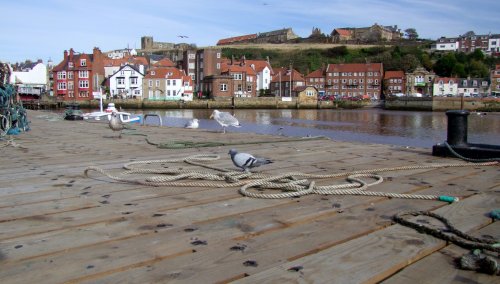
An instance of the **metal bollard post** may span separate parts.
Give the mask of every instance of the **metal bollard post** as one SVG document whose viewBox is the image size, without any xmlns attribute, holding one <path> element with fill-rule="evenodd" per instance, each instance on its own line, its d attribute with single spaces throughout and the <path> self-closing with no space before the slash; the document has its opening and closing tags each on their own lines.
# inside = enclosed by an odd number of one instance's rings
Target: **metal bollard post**
<svg viewBox="0 0 500 284">
<path fill-rule="evenodd" d="M 451 110 L 446 112 L 448 118 L 447 135 L 447 143 L 451 146 L 463 146 L 468 144 L 467 142 L 468 120 L 469 111 L 465 110 Z"/>
</svg>

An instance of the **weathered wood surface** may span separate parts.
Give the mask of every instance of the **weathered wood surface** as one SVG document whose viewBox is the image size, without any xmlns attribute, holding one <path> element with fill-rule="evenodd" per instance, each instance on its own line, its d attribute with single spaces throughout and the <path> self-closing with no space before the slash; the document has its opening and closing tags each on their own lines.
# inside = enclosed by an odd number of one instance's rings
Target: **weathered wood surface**
<svg viewBox="0 0 500 284">
<path fill-rule="evenodd" d="M 222 157 L 211 165 L 226 168 L 234 168 L 227 154 L 230 147 L 273 159 L 274 163 L 257 170 L 264 173 L 278 174 L 289 172 L 328 174 L 357 170 L 437 163 L 456 163 L 461 161 L 430 156 L 431 150 L 325 140 L 286 141 L 284 137 L 234 133 L 223 134 L 210 131 L 135 125 L 136 135 L 123 134 L 121 140 L 103 123 L 55 120 L 52 113 L 28 111 L 33 130 L 14 137 L 14 145 L 2 141 L 0 171 L 0 278 L 3 283 L 56 283 L 79 282 L 106 283 L 143 283 L 162 282 L 209 283 L 238 281 L 252 283 L 353 283 L 385 281 L 389 283 L 419 282 L 424 283 L 452 283 L 459 279 L 473 279 L 479 282 L 498 282 L 496 277 L 456 269 L 452 259 L 467 251 L 391 222 L 393 214 L 408 210 L 432 210 L 446 216 L 461 229 L 477 235 L 485 232 L 498 238 L 498 228 L 485 214 L 500 207 L 500 172 L 498 166 L 477 166 L 385 172 L 381 174 L 386 181 L 368 190 L 387 192 L 460 196 L 462 201 L 450 205 L 437 201 L 360 196 L 328 196 L 312 195 L 274 200 L 254 199 L 239 195 L 237 187 L 223 188 L 191 187 L 154 187 L 116 182 L 93 171 L 87 178 L 83 171 L 89 166 L 97 166 L 118 174 L 124 164 L 133 161 L 182 158 L 196 154 L 216 154 Z M 202 148 L 162 149 L 146 143 L 144 134 L 152 141 L 162 143 L 172 140 L 245 142 L 272 141 L 276 142 Z M 345 184 L 344 178 L 320 180 L 320 184 Z M 291 267 L 300 267 L 299 271 L 289 271 Z"/>
</svg>

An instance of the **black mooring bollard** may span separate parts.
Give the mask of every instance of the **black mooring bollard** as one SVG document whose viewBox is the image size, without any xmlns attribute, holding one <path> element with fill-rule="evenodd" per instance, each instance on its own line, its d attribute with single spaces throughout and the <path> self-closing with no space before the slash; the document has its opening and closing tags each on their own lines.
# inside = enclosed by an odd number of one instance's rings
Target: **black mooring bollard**
<svg viewBox="0 0 500 284">
<path fill-rule="evenodd" d="M 448 118 L 447 139 L 447 145 L 439 143 L 433 146 L 432 155 L 437 156 L 447 156 L 458 157 L 457 154 L 470 159 L 486 159 L 490 160 L 495 159 L 500 160 L 500 146 L 496 145 L 480 144 L 467 142 L 467 133 L 468 127 L 467 122 L 469 111 L 465 110 L 451 110 L 446 112 Z"/>
<path fill-rule="evenodd" d="M 468 119 L 469 111 L 465 110 L 451 110 L 446 112 L 448 118 L 447 135 L 447 143 L 451 146 L 463 146 L 468 144 L 467 139 Z"/>
</svg>

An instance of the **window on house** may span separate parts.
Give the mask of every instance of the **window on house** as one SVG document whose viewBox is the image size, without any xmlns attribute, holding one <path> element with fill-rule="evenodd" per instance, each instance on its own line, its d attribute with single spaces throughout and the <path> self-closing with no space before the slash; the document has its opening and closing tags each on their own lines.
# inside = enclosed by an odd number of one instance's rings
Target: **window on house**
<svg viewBox="0 0 500 284">
<path fill-rule="evenodd" d="M 247 92 L 251 92 L 252 90 L 252 85 L 247 85 Z"/>
<path fill-rule="evenodd" d="M 57 86 L 58 90 L 66 90 L 66 82 L 59 82 Z"/>
<path fill-rule="evenodd" d="M 151 80 L 148 81 L 148 86 L 151 87 L 153 86 L 153 81 Z"/>
<path fill-rule="evenodd" d="M 57 76 L 59 80 L 64 79 L 66 79 L 66 72 L 64 71 L 60 72 L 59 73 L 58 71 Z"/>
<path fill-rule="evenodd" d="M 73 62 L 68 62 L 68 68 L 73 68 L 74 66 Z"/>
<path fill-rule="evenodd" d="M 87 80 L 79 80 L 79 88 L 89 88 L 89 81 Z"/>
<path fill-rule="evenodd" d="M 138 82 L 138 78 L 136 77 L 131 77 L 130 80 L 130 84 L 133 85 L 137 84 Z"/>
<path fill-rule="evenodd" d="M 160 80 L 156 80 L 156 87 L 159 87 L 160 85 Z"/>
<path fill-rule="evenodd" d="M 86 61 L 86 59 L 81 59 L 80 61 L 80 65 L 83 66 L 87 66 Z"/>
<path fill-rule="evenodd" d="M 73 79 L 73 73 L 74 75 L 73 71 L 69 71 L 67 74 L 68 79 Z"/>
<path fill-rule="evenodd" d="M 78 73 L 79 78 L 88 78 L 89 76 L 89 72 L 86 70 L 80 70 Z"/>
<path fill-rule="evenodd" d="M 220 91 L 227 91 L 227 84 L 223 83 L 221 83 L 220 86 Z"/>
</svg>

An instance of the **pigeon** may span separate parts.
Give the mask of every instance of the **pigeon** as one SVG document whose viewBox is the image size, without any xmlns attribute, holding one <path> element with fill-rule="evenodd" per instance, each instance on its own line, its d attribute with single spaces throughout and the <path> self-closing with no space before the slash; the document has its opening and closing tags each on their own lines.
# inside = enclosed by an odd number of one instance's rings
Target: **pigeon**
<svg viewBox="0 0 500 284">
<path fill-rule="evenodd" d="M 271 163 L 273 162 L 269 159 L 263 158 L 257 158 L 250 154 L 246 153 L 240 153 L 236 151 L 238 150 L 232 149 L 228 153 L 231 157 L 231 159 L 233 163 L 236 167 L 240 168 L 244 171 L 249 171 L 250 168 L 252 168 Z"/>
<path fill-rule="evenodd" d="M 196 129 L 200 126 L 199 125 L 198 119 L 192 119 L 192 120 L 188 122 L 185 126 L 185 128 L 192 129 Z"/>
<path fill-rule="evenodd" d="M 118 138 L 121 138 L 121 131 L 125 128 L 122 122 L 115 111 L 113 111 L 110 118 L 109 123 L 109 127 L 114 131 L 120 131 Z"/>
<path fill-rule="evenodd" d="M 226 133 L 226 127 L 228 126 L 241 127 L 241 126 L 238 120 L 228 112 L 221 112 L 217 110 L 214 110 L 210 117 L 210 118 L 214 118 L 223 128 L 223 133 Z"/>
</svg>

